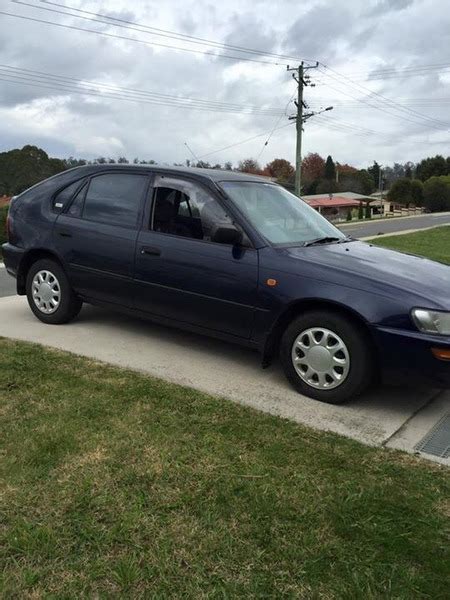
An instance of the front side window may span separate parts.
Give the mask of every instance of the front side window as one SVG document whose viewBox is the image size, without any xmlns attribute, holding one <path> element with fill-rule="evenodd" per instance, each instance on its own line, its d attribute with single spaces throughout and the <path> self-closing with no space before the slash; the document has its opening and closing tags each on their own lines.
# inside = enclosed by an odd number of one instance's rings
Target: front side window
<svg viewBox="0 0 450 600">
<path fill-rule="evenodd" d="M 303 244 L 322 238 L 328 238 L 346 239 L 346 236 L 306 203 L 280 186 L 260 182 L 222 182 L 221 186 L 236 205 L 246 216 L 253 226 L 271 243 L 275 245 L 284 245 Z"/>
<path fill-rule="evenodd" d="M 217 233 L 221 227 L 233 227 L 232 219 L 225 210 L 211 194 L 200 186 L 190 182 L 161 176 L 156 178 L 155 184 L 152 223 L 152 229 L 159 232 L 174 235 L 206 241 L 215 242 L 219 239 Z"/>
<path fill-rule="evenodd" d="M 83 218 L 97 222 L 126 227 L 136 227 L 141 202 L 147 183 L 147 177 L 142 175 L 118 173 L 110 174 L 111 173 L 92 177 L 84 201 Z"/>
</svg>

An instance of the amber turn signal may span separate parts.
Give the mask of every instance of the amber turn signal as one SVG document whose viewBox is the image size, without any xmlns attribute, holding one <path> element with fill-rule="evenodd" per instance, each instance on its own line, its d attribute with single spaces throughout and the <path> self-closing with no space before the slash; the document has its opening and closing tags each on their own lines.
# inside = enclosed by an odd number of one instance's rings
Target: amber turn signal
<svg viewBox="0 0 450 600">
<path fill-rule="evenodd" d="M 277 285 L 277 280 L 272 278 L 268 278 L 266 281 L 266 283 L 269 287 L 273 287 Z"/>
<path fill-rule="evenodd" d="M 450 349 L 436 348 L 431 348 L 432 352 L 435 357 L 441 360 L 445 360 L 450 361 Z"/>
</svg>

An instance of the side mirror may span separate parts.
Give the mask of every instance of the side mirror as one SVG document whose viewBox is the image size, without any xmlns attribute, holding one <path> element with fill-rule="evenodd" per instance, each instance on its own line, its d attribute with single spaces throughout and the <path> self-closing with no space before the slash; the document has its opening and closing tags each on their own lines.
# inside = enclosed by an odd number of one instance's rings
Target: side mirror
<svg viewBox="0 0 450 600">
<path fill-rule="evenodd" d="M 221 226 L 217 228 L 212 239 L 213 242 L 224 244 L 234 245 L 238 245 L 242 243 L 243 236 L 241 231 L 234 227 L 230 225 L 228 226 Z"/>
</svg>

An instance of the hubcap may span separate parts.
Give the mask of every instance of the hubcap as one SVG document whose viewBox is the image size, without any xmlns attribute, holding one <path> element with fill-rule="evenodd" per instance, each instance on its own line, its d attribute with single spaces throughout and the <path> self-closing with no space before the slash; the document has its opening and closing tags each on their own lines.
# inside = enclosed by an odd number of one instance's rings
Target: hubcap
<svg viewBox="0 0 450 600">
<path fill-rule="evenodd" d="M 337 334 L 326 328 L 315 327 L 307 329 L 300 333 L 294 341 L 291 354 L 293 365 L 300 378 L 310 386 L 319 389 L 332 389 L 342 384 L 348 376 L 350 365 L 350 358 L 348 350 L 344 342 Z"/>
<path fill-rule="evenodd" d="M 59 282 L 53 273 L 47 270 L 43 270 L 36 273 L 32 282 L 32 294 L 35 305 L 42 313 L 51 314 L 57 310 L 60 304 L 61 296 L 61 291 Z"/>
</svg>

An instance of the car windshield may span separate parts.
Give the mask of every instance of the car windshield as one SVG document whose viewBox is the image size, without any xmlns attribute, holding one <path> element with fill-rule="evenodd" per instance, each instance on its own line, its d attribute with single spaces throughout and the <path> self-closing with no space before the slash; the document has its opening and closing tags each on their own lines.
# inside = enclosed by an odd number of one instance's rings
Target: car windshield
<svg viewBox="0 0 450 600">
<path fill-rule="evenodd" d="M 328 242 L 346 240 L 346 236 L 305 202 L 282 187 L 272 184 L 261 182 L 222 182 L 221 186 L 258 231 L 273 245 L 302 245 L 313 242 Z"/>
</svg>

